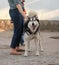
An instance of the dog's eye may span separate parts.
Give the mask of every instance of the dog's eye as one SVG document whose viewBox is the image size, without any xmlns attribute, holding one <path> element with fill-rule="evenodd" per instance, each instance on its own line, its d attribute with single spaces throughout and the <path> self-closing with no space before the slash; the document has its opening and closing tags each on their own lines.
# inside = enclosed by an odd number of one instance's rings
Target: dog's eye
<svg viewBox="0 0 59 65">
<path fill-rule="evenodd" d="M 34 16 L 33 20 L 35 21 L 36 19 Z"/>
<path fill-rule="evenodd" d="M 30 21 L 32 21 L 32 18 L 30 18 Z"/>
</svg>

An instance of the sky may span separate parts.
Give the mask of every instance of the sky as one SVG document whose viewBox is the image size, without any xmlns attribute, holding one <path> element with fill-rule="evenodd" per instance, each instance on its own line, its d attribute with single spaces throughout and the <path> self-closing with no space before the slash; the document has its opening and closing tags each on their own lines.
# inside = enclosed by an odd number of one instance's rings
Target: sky
<svg viewBox="0 0 59 65">
<path fill-rule="evenodd" d="M 59 0 L 26 0 L 25 5 L 26 10 L 27 12 L 31 10 L 36 11 L 38 13 L 38 17 L 42 20 L 59 20 Z M 0 3 L 0 19 L 6 19 L 10 18 L 9 15 L 8 11 L 9 13 L 9 9 L 8 0 L 1 0 Z"/>
</svg>

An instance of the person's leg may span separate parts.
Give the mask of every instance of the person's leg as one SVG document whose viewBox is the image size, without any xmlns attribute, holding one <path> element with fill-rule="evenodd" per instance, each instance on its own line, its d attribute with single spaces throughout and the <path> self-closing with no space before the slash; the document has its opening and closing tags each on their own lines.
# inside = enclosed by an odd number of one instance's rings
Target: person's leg
<svg viewBox="0 0 59 65">
<path fill-rule="evenodd" d="M 10 15 L 13 21 L 14 27 L 14 32 L 13 36 L 10 47 L 10 53 L 14 55 L 15 54 L 20 55 L 18 54 L 22 54 L 16 51 L 16 47 L 19 43 L 19 40 L 17 39 L 19 39 L 21 34 L 20 33 L 20 24 L 18 20 L 17 13 L 17 11 L 16 10 L 12 10 L 11 12 L 10 10 Z"/>
<path fill-rule="evenodd" d="M 19 43 L 20 43 L 22 47 L 24 45 L 24 41 L 23 36 L 24 36 L 24 32 L 22 32 L 22 35 Z M 24 19 L 22 15 L 21 16 L 21 23 L 22 21 L 24 26 Z M 22 27 L 23 29 L 23 26 Z"/>
<path fill-rule="evenodd" d="M 21 47 L 19 47 L 19 45 L 20 43 L 22 46 L 24 42 L 23 37 L 23 26 L 24 20 L 23 16 L 19 13 L 19 19 L 18 20 L 20 24 L 19 27 L 20 25 L 19 29 L 20 27 L 20 38 L 18 38 L 18 40 L 19 44 L 18 43 L 17 45 L 17 49 L 19 49 L 20 51 L 20 49 L 23 50 L 25 50 Z"/>
<path fill-rule="evenodd" d="M 23 35 L 25 34 L 22 34 L 19 44 L 20 42 L 21 46 L 24 46 L 24 42 Z"/>
</svg>

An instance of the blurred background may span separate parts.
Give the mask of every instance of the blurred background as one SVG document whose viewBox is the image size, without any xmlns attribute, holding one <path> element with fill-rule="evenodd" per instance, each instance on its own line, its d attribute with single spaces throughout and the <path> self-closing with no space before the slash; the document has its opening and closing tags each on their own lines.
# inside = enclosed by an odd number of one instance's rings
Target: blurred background
<svg viewBox="0 0 59 65">
<path fill-rule="evenodd" d="M 38 16 L 40 20 L 41 26 L 41 30 L 45 30 L 54 31 L 59 31 L 59 0 L 25 0 L 25 8 L 27 12 L 27 15 L 29 11 L 32 10 L 36 11 L 38 14 Z M 13 29 L 13 27 L 12 23 L 10 23 L 9 11 L 9 7 L 8 0 L 1 0 L 0 3 L 0 29 L 6 29 L 4 30 Z"/>
</svg>

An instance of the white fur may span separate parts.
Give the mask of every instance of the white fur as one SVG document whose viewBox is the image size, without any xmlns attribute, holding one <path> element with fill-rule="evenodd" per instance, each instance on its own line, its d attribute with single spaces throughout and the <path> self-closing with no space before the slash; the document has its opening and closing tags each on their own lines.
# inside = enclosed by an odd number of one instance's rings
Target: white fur
<svg viewBox="0 0 59 65">
<path fill-rule="evenodd" d="M 25 33 L 24 39 L 25 41 L 25 51 L 24 56 L 28 56 L 28 49 L 30 48 L 29 45 L 30 47 L 30 42 L 33 38 L 34 39 L 36 46 L 36 54 L 37 56 L 40 55 L 41 48 L 40 41 L 40 36 L 38 32 L 36 33 L 38 34 L 33 35 L 29 35 L 29 36 Z"/>
</svg>

